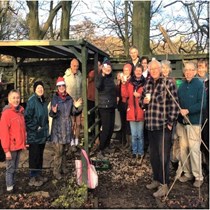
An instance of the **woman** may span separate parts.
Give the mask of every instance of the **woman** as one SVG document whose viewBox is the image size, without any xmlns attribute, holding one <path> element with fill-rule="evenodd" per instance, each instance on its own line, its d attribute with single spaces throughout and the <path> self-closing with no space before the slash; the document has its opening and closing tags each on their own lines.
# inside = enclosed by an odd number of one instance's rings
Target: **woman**
<svg viewBox="0 0 210 210">
<path fill-rule="evenodd" d="M 72 131 L 71 126 L 72 128 L 71 114 L 74 114 L 82 111 L 77 108 L 82 106 L 82 99 L 77 99 L 79 100 L 74 102 L 72 98 L 66 91 L 66 85 L 63 77 L 58 77 L 57 82 L 56 80 L 57 91 L 53 96 L 51 103 L 51 107 L 49 115 L 53 118 L 52 124 L 51 135 L 51 140 L 54 145 L 55 156 L 54 157 L 54 168 L 53 173 L 56 179 L 58 179 L 58 180 L 62 178 L 61 171 L 63 174 L 67 173 L 66 164 L 66 160 L 68 149 L 69 144 L 71 143 Z"/>
<path fill-rule="evenodd" d="M 0 135 L 2 147 L 5 153 L 6 161 L 6 182 L 7 190 L 8 192 L 12 192 L 15 184 L 15 180 L 14 179 L 16 170 L 18 166 L 20 155 L 22 149 L 25 149 L 26 139 L 26 132 L 24 116 L 24 109 L 20 104 L 20 95 L 19 91 L 15 90 L 11 90 L 8 95 L 8 100 L 9 104 L 5 106 L 2 113 L 0 126 L 1 128 L 1 135 Z"/>
<path fill-rule="evenodd" d="M 141 162 L 143 160 L 144 150 L 144 137 L 143 133 L 144 123 L 144 113 L 142 109 L 140 108 L 139 103 L 139 99 L 141 95 L 145 81 L 145 79 L 142 74 L 143 70 L 143 66 L 141 64 L 137 64 L 134 70 L 134 74 L 131 79 L 127 86 L 123 80 L 122 82 L 121 91 L 122 97 L 124 97 L 128 99 L 127 118 L 127 119 L 130 123 L 131 132 L 132 140 L 132 157 L 135 158 L 140 158 Z"/>
<path fill-rule="evenodd" d="M 41 173 L 43 165 L 43 155 L 46 141 L 49 134 L 48 118 L 48 114 L 47 103 L 44 96 L 44 85 L 42 81 L 36 81 L 33 86 L 34 93 L 28 100 L 25 112 L 25 118 L 27 134 L 27 143 L 29 146 L 29 163 L 30 177 L 29 186 L 39 186 L 43 185 L 43 183 L 47 181 L 47 178 L 42 176 Z"/>
<path fill-rule="evenodd" d="M 126 120 L 127 106 L 127 98 L 123 97 L 122 96 L 121 91 L 122 81 L 128 84 L 131 78 L 132 65 L 128 63 L 123 66 L 123 73 L 119 73 L 118 80 L 117 88 L 118 92 L 119 101 L 118 102 L 118 109 L 120 113 L 121 121 L 122 129 L 121 127 L 122 139 L 122 145 L 125 145 L 126 148 L 130 148 L 130 125 L 128 121 Z"/>
<path fill-rule="evenodd" d="M 111 137 L 114 129 L 115 117 L 115 109 L 117 105 L 117 94 L 116 87 L 112 73 L 112 68 L 111 64 L 109 60 L 107 60 L 103 62 L 103 65 L 102 70 L 97 76 L 96 83 L 96 87 L 98 90 L 98 104 L 99 112 L 101 120 L 101 125 L 102 127 L 100 135 L 100 144 L 99 149 L 98 158 L 103 159 L 104 157 L 104 151 L 110 144 Z"/>
</svg>

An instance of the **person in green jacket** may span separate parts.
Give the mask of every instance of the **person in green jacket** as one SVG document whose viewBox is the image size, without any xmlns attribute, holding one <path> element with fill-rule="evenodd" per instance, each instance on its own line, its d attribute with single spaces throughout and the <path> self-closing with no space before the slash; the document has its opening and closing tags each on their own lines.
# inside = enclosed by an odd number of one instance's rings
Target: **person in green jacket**
<svg viewBox="0 0 210 210">
<path fill-rule="evenodd" d="M 36 81 L 33 86 L 34 92 L 34 94 L 29 98 L 25 111 L 25 117 L 27 136 L 27 143 L 29 146 L 29 163 L 30 177 L 29 186 L 40 186 L 49 179 L 46 179 L 48 178 L 42 176 L 41 173 L 43 165 L 43 157 L 45 145 L 47 138 L 49 134 L 48 117 L 48 114 L 47 103 L 44 96 L 44 85 L 42 81 Z"/>
</svg>

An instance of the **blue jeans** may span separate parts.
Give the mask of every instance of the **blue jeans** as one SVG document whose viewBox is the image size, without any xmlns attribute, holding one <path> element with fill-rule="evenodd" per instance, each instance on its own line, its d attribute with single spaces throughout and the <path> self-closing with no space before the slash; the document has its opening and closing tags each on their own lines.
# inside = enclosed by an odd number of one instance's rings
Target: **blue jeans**
<svg viewBox="0 0 210 210">
<path fill-rule="evenodd" d="M 134 121 L 130 121 L 131 134 L 132 138 L 132 148 L 133 154 L 137 154 L 142 155 L 144 154 L 144 137 L 143 133 L 144 127 L 144 122 L 142 121 L 137 121 L 139 122 Z"/>
<path fill-rule="evenodd" d="M 163 129 L 159 130 L 152 131 L 148 131 L 148 135 L 150 151 L 150 160 L 153 172 L 153 179 L 160 182 L 162 184 L 169 184 L 169 170 L 170 156 L 170 152 L 172 144 L 172 131 L 165 127 L 164 132 L 165 132 L 163 136 Z"/>
<path fill-rule="evenodd" d="M 16 170 L 18 167 L 19 160 L 20 158 L 20 154 L 21 150 L 17 150 L 19 151 L 11 151 L 11 153 L 12 159 L 10 160 L 6 160 L 6 186 L 9 187 L 14 186 L 15 182 L 14 184 L 14 178 Z"/>
</svg>

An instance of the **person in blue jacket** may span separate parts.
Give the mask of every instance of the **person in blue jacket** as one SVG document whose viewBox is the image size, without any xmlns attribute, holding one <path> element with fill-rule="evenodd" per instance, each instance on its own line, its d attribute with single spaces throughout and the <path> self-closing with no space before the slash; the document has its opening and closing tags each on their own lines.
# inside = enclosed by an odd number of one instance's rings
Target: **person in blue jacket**
<svg viewBox="0 0 210 210">
<path fill-rule="evenodd" d="M 180 162 L 179 167 L 177 171 L 177 175 L 180 182 L 186 182 L 195 179 L 193 185 L 195 187 L 200 187 L 203 182 L 202 168 L 201 161 L 201 152 L 200 148 L 201 144 L 201 135 L 202 113 L 206 106 L 206 95 L 205 91 L 204 86 L 200 80 L 195 77 L 197 72 L 196 65 L 192 62 L 185 63 L 183 71 L 185 77 L 185 81 L 181 85 L 178 90 L 178 95 L 180 106 L 181 108 L 176 130 L 179 139 L 180 147 Z M 188 118 L 189 120 L 185 119 Z"/>
<path fill-rule="evenodd" d="M 29 186 L 36 186 L 38 187 L 48 180 L 47 177 L 43 177 L 41 173 L 42 172 L 43 162 L 43 158 L 44 150 L 48 135 L 49 135 L 48 116 L 47 102 L 44 96 L 44 85 L 42 81 L 36 81 L 33 86 L 34 93 L 33 94 L 28 100 L 24 115 L 25 119 L 27 135 L 27 143 L 29 146 L 29 167 L 30 175 Z"/>
</svg>

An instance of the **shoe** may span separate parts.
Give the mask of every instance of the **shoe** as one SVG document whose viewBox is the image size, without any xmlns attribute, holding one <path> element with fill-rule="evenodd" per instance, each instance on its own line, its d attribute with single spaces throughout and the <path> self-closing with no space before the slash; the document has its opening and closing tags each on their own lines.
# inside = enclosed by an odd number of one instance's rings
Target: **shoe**
<svg viewBox="0 0 210 210">
<path fill-rule="evenodd" d="M 105 159 L 105 156 L 103 151 L 99 151 L 97 155 L 97 158 L 103 160 L 101 159 Z"/>
<path fill-rule="evenodd" d="M 137 158 L 138 159 L 140 164 L 143 162 L 144 155 L 139 155 L 138 153 Z"/>
<path fill-rule="evenodd" d="M 77 138 L 75 138 L 74 142 L 75 146 L 77 146 L 79 142 L 79 139 Z"/>
<path fill-rule="evenodd" d="M 6 189 L 8 193 L 12 193 L 14 189 L 14 185 L 10 186 L 7 186 L 7 189 Z"/>
<path fill-rule="evenodd" d="M 151 184 L 146 185 L 146 188 L 150 190 L 153 189 L 157 188 L 161 185 L 160 184 L 158 181 L 154 180 L 150 183 Z"/>
<path fill-rule="evenodd" d="M 30 180 L 28 184 L 30 185 L 28 186 L 34 186 L 39 187 L 43 185 L 43 181 L 39 180 L 38 181 L 36 177 L 32 177 L 31 179 L 30 177 Z"/>
<path fill-rule="evenodd" d="M 163 184 L 165 185 L 161 185 L 158 190 L 154 193 L 153 194 L 154 197 L 156 198 L 166 196 L 166 195 L 168 192 L 168 188 L 167 184 Z"/>
<path fill-rule="evenodd" d="M 58 180 L 62 179 L 62 175 L 59 173 L 54 173 L 55 178 Z"/>
<path fill-rule="evenodd" d="M 40 175 L 36 178 L 39 180 L 43 182 L 44 183 L 48 181 L 48 178 L 46 177 L 44 177 Z"/>
<path fill-rule="evenodd" d="M 76 145 L 75 144 L 74 140 L 75 141 L 72 137 L 70 145 L 72 146 Z"/>
<path fill-rule="evenodd" d="M 188 177 L 184 175 L 180 177 L 179 176 L 178 180 L 183 183 L 189 181 L 193 179 L 193 177 Z"/>
<path fill-rule="evenodd" d="M 197 188 L 201 187 L 202 183 L 203 185 L 203 180 L 196 180 L 193 184 L 193 186 Z"/>
<path fill-rule="evenodd" d="M 136 154 L 132 154 L 132 158 L 134 159 L 138 156 Z"/>
</svg>

